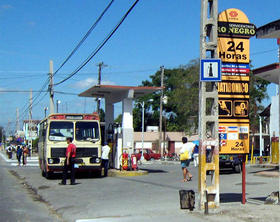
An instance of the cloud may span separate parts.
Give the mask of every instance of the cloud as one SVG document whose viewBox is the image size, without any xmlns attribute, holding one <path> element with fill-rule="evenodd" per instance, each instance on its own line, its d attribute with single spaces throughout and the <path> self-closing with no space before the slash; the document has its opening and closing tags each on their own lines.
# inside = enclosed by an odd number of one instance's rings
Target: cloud
<svg viewBox="0 0 280 222">
<path fill-rule="evenodd" d="M 73 88 L 79 89 L 83 89 L 88 88 L 92 86 L 97 85 L 97 79 L 92 78 L 88 78 L 84 80 L 81 80 L 72 85 Z M 114 82 L 108 81 L 102 81 L 102 85 L 117 85 Z"/>
</svg>

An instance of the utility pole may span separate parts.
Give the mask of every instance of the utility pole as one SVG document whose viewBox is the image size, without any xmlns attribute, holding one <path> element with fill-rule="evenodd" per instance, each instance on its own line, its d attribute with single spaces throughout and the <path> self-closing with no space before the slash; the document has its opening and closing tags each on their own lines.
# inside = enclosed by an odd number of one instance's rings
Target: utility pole
<svg viewBox="0 0 280 222">
<path fill-rule="evenodd" d="M 53 62 L 51 59 L 49 62 L 49 85 L 50 101 L 50 114 L 53 114 L 54 112 L 54 98 L 53 83 Z"/>
<path fill-rule="evenodd" d="M 200 142 L 199 165 L 199 180 L 198 184 L 199 200 L 199 204 L 200 208 L 208 209 L 208 198 L 210 194 L 214 200 L 210 201 L 209 206 L 214 207 L 212 206 L 218 207 L 220 202 L 219 197 L 219 167 L 218 148 L 216 143 L 214 150 L 212 150 L 213 159 L 211 160 L 211 164 L 207 162 L 206 155 L 206 147 L 204 144 L 209 137 L 217 143 L 218 141 L 218 97 L 217 82 L 204 82 L 200 81 L 199 88 L 199 134 Z M 201 0 L 201 13 L 200 36 L 200 59 L 217 58 L 217 38 L 218 30 L 217 32 L 218 24 L 218 0 Z M 206 180 L 206 168 L 212 172 L 211 176 L 212 188 L 207 187 Z M 210 103 L 211 105 L 211 109 L 206 109 Z M 207 208 L 205 205 L 207 202 Z"/>
<path fill-rule="evenodd" d="M 101 84 L 101 74 L 102 68 L 107 67 L 107 65 L 106 65 L 102 62 L 101 61 L 98 65 L 99 69 L 98 67 L 98 84 L 96 85 L 100 86 Z M 98 98 L 96 98 L 97 104 L 97 113 L 100 114 L 100 99 Z"/>
<path fill-rule="evenodd" d="M 16 130 L 19 131 L 20 130 L 19 117 L 19 108 L 16 108 Z"/>
<path fill-rule="evenodd" d="M 32 117 L 32 107 L 33 103 L 32 105 L 33 101 L 32 94 L 32 89 L 30 89 L 30 93 L 29 106 L 29 114 L 28 129 L 28 145 L 30 146 L 31 150 L 32 153 L 32 131 L 33 127 L 31 126 L 33 126 Z"/>
<path fill-rule="evenodd" d="M 163 150 L 161 145 L 162 141 L 162 119 L 163 103 L 163 94 L 164 80 L 163 82 L 164 78 L 164 66 L 162 66 L 160 67 L 161 73 L 161 88 L 160 105 L 160 113 L 159 130 L 159 150 L 162 156 L 163 156 Z"/>
</svg>

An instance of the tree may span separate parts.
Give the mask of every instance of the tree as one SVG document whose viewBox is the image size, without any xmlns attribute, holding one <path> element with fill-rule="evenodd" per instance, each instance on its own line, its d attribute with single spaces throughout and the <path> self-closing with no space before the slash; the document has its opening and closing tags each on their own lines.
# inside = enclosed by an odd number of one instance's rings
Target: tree
<svg viewBox="0 0 280 222">
<path fill-rule="evenodd" d="M 168 97 L 168 103 L 163 106 L 163 114 L 166 119 L 166 131 L 192 131 L 197 128 L 198 98 L 198 86 L 199 60 L 193 60 L 188 64 L 179 66 L 179 68 L 170 69 L 166 69 L 164 75 L 164 85 L 165 87 L 163 91 L 164 95 Z M 160 95 L 160 91 L 153 94 L 144 96 L 138 99 L 139 102 L 145 101 L 145 125 L 158 125 L 159 121 Z M 157 71 L 155 74 L 150 76 L 151 81 L 147 80 L 142 82 L 142 86 L 160 86 L 161 80 L 161 72 Z M 141 130 L 141 105 L 136 105 L 134 112 L 134 128 L 139 131 Z M 153 102 L 148 102 L 149 99 L 153 99 Z"/>
<path fill-rule="evenodd" d="M 254 76 L 251 71 L 250 76 L 250 97 L 249 101 L 250 107 L 249 111 L 250 127 L 252 132 L 254 133 L 258 132 L 259 126 L 259 118 L 258 114 L 266 108 L 262 105 L 262 101 L 268 97 L 267 91 L 267 87 L 270 83 L 267 81 L 255 76 Z"/>
</svg>

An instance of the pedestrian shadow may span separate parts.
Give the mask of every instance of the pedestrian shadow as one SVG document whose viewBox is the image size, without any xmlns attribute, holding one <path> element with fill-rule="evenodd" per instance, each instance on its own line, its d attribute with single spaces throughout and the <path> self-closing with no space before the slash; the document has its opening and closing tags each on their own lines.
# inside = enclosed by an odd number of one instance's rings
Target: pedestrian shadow
<svg viewBox="0 0 280 222">
<path fill-rule="evenodd" d="M 220 193 L 220 203 L 226 203 L 241 202 L 242 200 L 242 194 L 240 193 Z"/>
<path fill-rule="evenodd" d="M 149 173 L 169 173 L 167 171 L 163 170 L 155 169 L 141 168 L 141 170 L 149 171 L 147 172 Z"/>
</svg>

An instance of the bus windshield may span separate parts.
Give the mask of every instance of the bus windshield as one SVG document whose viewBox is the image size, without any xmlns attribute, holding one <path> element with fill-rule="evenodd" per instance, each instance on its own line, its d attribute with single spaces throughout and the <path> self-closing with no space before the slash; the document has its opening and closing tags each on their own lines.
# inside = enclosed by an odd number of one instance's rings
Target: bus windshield
<svg viewBox="0 0 280 222">
<path fill-rule="evenodd" d="M 58 141 L 66 141 L 66 138 L 69 137 L 73 137 L 73 123 L 71 122 L 51 122 L 50 125 L 49 140 Z"/>
<path fill-rule="evenodd" d="M 97 122 L 76 122 L 76 130 L 75 128 L 76 136 L 76 140 L 83 141 L 95 141 L 99 140 L 99 126 Z"/>
</svg>

